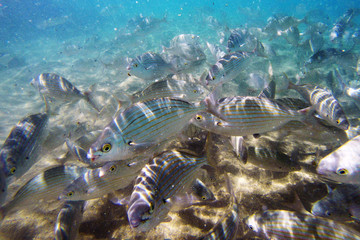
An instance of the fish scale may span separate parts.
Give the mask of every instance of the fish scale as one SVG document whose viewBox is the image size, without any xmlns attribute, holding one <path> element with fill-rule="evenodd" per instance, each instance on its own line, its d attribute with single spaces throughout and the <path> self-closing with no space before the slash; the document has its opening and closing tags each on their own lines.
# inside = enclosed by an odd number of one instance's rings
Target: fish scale
<svg viewBox="0 0 360 240">
<path fill-rule="evenodd" d="M 171 198 L 185 189 L 194 181 L 196 171 L 207 162 L 206 157 L 195 157 L 191 155 L 174 150 L 165 152 L 154 159 L 142 169 L 141 173 L 136 181 L 129 205 L 128 214 L 130 225 L 137 230 L 142 231 L 146 231 L 151 229 L 158 225 L 167 215 L 171 208 Z"/>
<path fill-rule="evenodd" d="M 93 144 L 88 153 L 89 157 L 101 162 L 108 160 L 119 160 L 133 157 L 144 152 L 148 149 L 176 134 L 184 127 L 196 112 L 204 110 L 206 106 L 196 106 L 184 100 L 169 98 L 159 98 L 133 104 L 121 113 L 108 125 L 95 143 Z M 111 144 L 112 148 L 108 153 L 102 151 L 103 144 Z"/>
</svg>

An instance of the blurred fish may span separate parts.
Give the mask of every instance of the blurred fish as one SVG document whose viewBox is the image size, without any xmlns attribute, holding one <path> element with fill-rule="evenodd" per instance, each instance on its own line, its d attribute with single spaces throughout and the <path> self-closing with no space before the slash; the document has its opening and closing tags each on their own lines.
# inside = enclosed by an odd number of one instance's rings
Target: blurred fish
<svg viewBox="0 0 360 240">
<path fill-rule="evenodd" d="M 1 219 L 3 219 L 7 214 L 12 213 L 20 209 L 26 208 L 29 209 L 33 205 L 38 204 L 40 200 L 47 201 L 56 200 L 58 196 L 65 188 L 68 185 L 86 171 L 86 168 L 82 167 L 72 166 L 56 166 L 44 171 L 33 178 L 26 183 L 19 189 L 11 200 L 1 207 Z"/>
<path fill-rule="evenodd" d="M 75 240 L 77 236 L 79 227 L 82 220 L 84 209 L 84 205 L 85 201 L 73 201 L 71 202 L 65 202 L 64 206 L 63 206 L 58 215 L 55 223 L 55 227 L 54 231 L 55 235 L 55 240 Z"/>
<path fill-rule="evenodd" d="M 221 135 L 230 136 L 242 136 L 267 132 L 272 131 L 282 126 L 288 122 L 294 120 L 303 121 L 306 117 L 306 111 L 304 110 L 294 111 L 285 106 L 279 104 L 274 100 L 267 98 L 263 98 L 248 96 L 245 97 L 241 96 L 236 97 L 229 97 L 220 99 L 211 103 L 212 107 L 217 109 L 220 114 L 224 116 L 223 120 L 209 113 L 199 113 L 192 119 L 192 123 L 201 128 Z"/>
<path fill-rule="evenodd" d="M 147 231 L 155 227 L 163 221 L 165 220 L 172 205 L 171 198 L 177 194 L 188 188 L 193 181 L 196 173 L 206 162 L 206 158 L 202 157 L 198 157 L 174 150 L 170 151 L 167 151 L 156 157 L 145 166 L 136 180 L 133 192 L 131 196 L 128 211 L 128 217 L 130 225 L 132 228 L 138 231 Z"/>
<path fill-rule="evenodd" d="M 256 54 L 238 51 L 238 52 L 231 53 L 227 54 L 222 58 L 217 61 L 204 76 L 205 76 L 205 81 L 206 85 L 216 85 L 224 83 L 230 81 L 239 75 L 248 65 L 252 58 Z"/>
<path fill-rule="evenodd" d="M 278 30 L 277 34 L 280 36 L 284 37 L 286 41 L 290 44 L 294 46 L 298 46 L 300 38 L 300 34 L 299 29 L 295 26 L 291 26 L 291 27 L 285 30 Z"/>
<path fill-rule="evenodd" d="M 130 158 L 140 154 L 144 154 L 146 151 L 180 132 L 197 112 L 203 111 L 207 109 L 206 103 L 196 106 L 184 100 L 169 98 L 160 98 L 143 102 L 139 102 L 132 105 L 119 114 L 108 126 L 106 126 L 102 133 L 95 143 L 91 146 L 87 156 L 94 162 L 105 162 Z M 210 108 L 208 111 L 214 112 Z"/>
<path fill-rule="evenodd" d="M 236 29 L 232 30 L 228 40 L 227 43 L 227 49 L 229 52 L 236 51 L 253 52 L 251 51 L 257 50 L 255 49 L 261 45 L 262 45 L 260 41 L 246 29 Z"/>
<path fill-rule="evenodd" d="M 330 35 L 330 39 L 331 41 L 335 41 L 338 39 L 342 38 L 343 34 L 344 34 L 345 30 L 348 26 L 354 17 L 360 13 L 360 9 L 352 8 L 350 9 L 348 9 L 338 20 L 335 24 L 331 31 Z"/>
<path fill-rule="evenodd" d="M 144 16 L 141 14 L 131 19 L 127 22 L 126 28 L 132 30 L 131 35 L 137 35 L 141 33 L 147 33 L 151 30 L 155 29 L 163 23 L 166 22 L 167 16 L 168 15 L 164 15 L 164 17 L 160 19 L 150 16 Z"/>
<path fill-rule="evenodd" d="M 71 20 L 71 15 L 63 15 L 65 16 L 61 16 L 49 18 L 35 25 L 38 29 L 43 30 L 54 27 L 63 25 Z"/>
<path fill-rule="evenodd" d="M 114 162 L 110 162 L 106 164 L 102 167 L 94 169 L 89 169 L 81 176 L 76 179 L 70 184 L 65 188 L 61 194 L 59 194 L 59 200 L 74 201 L 86 200 L 93 199 L 101 197 L 106 194 L 125 187 L 129 185 L 136 177 L 138 173 L 145 164 L 147 162 L 141 162 L 141 161 L 132 163 L 131 161 L 126 161 L 122 161 Z"/>
<path fill-rule="evenodd" d="M 152 80 L 163 77 L 169 74 L 174 73 L 174 70 L 171 64 L 165 62 L 164 60 L 159 54 L 150 52 L 147 52 L 135 58 L 130 60 L 127 69 L 129 72 L 128 76 L 133 75 L 134 75 L 145 80 Z"/>
<path fill-rule="evenodd" d="M 172 66 L 175 71 L 175 72 L 179 73 L 180 72 L 187 72 L 191 71 L 195 69 L 200 65 L 204 63 L 206 59 L 204 58 L 198 58 L 191 61 L 188 60 L 180 56 L 166 53 L 163 53 L 163 59 Z"/>
<path fill-rule="evenodd" d="M 351 38 L 354 43 L 355 44 L 359 44 L 360 42 L 360 29 L 357 29 L 351 36 Z"/>
<path fill-rule="evenodd" d="M 314 54 L 310 57 L 308 61 L 305 62 L 305 68 L 310 70 L 318 68 L 325 67 L 332 64 L 337 64 L 343 67 L 348 68 L 354 67 L 356 64 L 357 58 L 356 54 L 354 54 L 349 51 L 340 50 L 333 48 L 328 48 L 319 51 Z"/>
<path fill-rule="evenodd" d="M 199 179 L 195 179 L 191 187 L 191 192 L 195 195 L 197 196 L 204 201 L 208 201 L 215 200 L 214 194 L 213 194 L 211 190 L 207 188 L 205 184 L 200 180 Z"/>
<path fill-rule="evenodd" d="M 206 42 L 208 48 L 216 61 L 222 58 L 226 55 L 226 52 L 221 49 L 220 47 L 215 45 L 208 42 Z"/>
<path fill-rule="evenodd" d="M 91 162 L 90 159 L 87 158 L 87 151 L 82 148 L 69 139 L 67 137 L 66 142 L 66 144 L 68 148 L 70 154 L 74 156 L 76 158 L 81 162 L 88 164 L 92 163 Z"/>
<path fill-rule="evenodd" d="M 310 35 L 309 43 L 310 47 L 310 48 L 313 53 L 316 53 L 320 51 L 323 46 L 325 42 L 322 34 L 318 32 L 315 32 Z"/>
<path fill-rule="evenodd" d="M 311 213 L 316 216 L 328 218 L 339 221 L 345 221 L 360 220 L 360 186 L 346 184 L 342 184 L 337 186 L 333 191 L 328 187 L 329 191 L 328 195 L 314 203 L 311 210 Z"/>
<path fill-rule="evenodd" d="M 356 106 L 360 107 L 360 88 L 357 88 L 357 89 L 349 87 L 348 85 L 342 77 L 338 69 L 335 69 L 335 74 L 339 84 L 341 90 L 355 102 Z"/>
<path fill-rule="evenodd" d="M 288 239 L 301 239 L 305 240 L 309 239 L 356 239 L 360 239 L 360 233 L 347 226 L 329 219 L 325 219 L 320 217 L 283 210 L 269 210 L 261 213 L 254 214 L 244 219 L 244 221 L 250 230 L 247 236 L 254 235 L 261 238 L 269 240 Z"/>
<path fill-rule="evenodd" d="M 360 185 L 360 167 L 359 169 L 360 161 L 360 135 L 350 140 L 334 151 L 328 155 L 321 159 L 317 167 L 317 173 L 324 177 L 338 182 L 354 184 Z"/>
<path fill-rule="evenodd" d="M 227 174 L 225 174 L 227 188 L 230 194 L 230 200 L 228 210 L 227 208 L 226 213 L 216 224 L 207 234 L 197 239 L 200 240 L 230 240 L 235 239 L 240 224 L 240 220 L 238 207 L 238 203 L 236 198 L 229 178 Z"/>
<path fill-rule="evenodd" d="M 290 28 L 291 27 L 295 27 L 302 23 L 306 23 L 306 18 L 302 19 L 298 19 L 294 17 L 288 16 L 272 16 L 267 20 L 267 24 L 264 28 L 263 31 L 268 34 L 271 38 L 275 38 L 277 35 L 279 30 L 283 31 Z"/>
<path fill-rule="evenodd" d="M 47 131 L 46 131 L 49 118 L 48 114 L 44 113 L 39 113 L 26 116 L 15 125 L 2 146 L 0 154 L 1 163 L 1 167 L 5 174 L 8 184 L 12 177 L 19 178 L 38 160 L 38 156 L 40 152 L 40 147 L 46 136 Z"/>
<path fill-rule="evenodd" d="M 293 89 L 300 93 L 311 105 L 315 107 L 316 112 L 318 113 L 320 117 L 330 124 L 341 129 L 346 130 L 348 129 L 349 125 L 346 115 L 338 101 L 334 97 L 331 92 L 318 86 L 314 86 L 309 84 L 301 85 L 296 85 L 289 81 L 289 89 Z"/>
<path fill-rule="evenodd" d="M 92 95 L 92 91 L 82 92 L 77 89 L 74 85 L 64 78 L 56 74 L 52 73 L 42 73 L 31 81 L 31 85 L 32 85 L 38 90 L 40 94 L 44 99 L 46 104 L 59 100 L 63 102 L 71 102 L 78 101 L 83 98 L 86 101 L 94 108 L 98 111 L 100 111 L 98 106 L 94 101 Z"/>
<path fill-rule="evenodd" d="M 133 94 L 130 98 L 131 98 L 132 102 L 138 102 L 142 101 L 149 100 L 156 98 L 168 97 L 185 99 L 189 101 L 193 101 L 202 99 L 205 97 L 205 93 L 208 93 L 208 90 L 200 84 L 192 83 L 194 82 L 189 82 L 182 80 L 176 80 L 172 78 L 165 78 L 165 79 L 155 82 L 143 90 Z"/>
</svg>

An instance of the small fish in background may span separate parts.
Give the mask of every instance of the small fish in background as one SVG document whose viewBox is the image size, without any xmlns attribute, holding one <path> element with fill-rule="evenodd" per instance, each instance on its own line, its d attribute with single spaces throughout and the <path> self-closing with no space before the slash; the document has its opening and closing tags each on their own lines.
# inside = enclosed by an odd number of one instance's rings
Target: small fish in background
<svg viewBox="0 0 360 240">
<path fill-rule="evenodd" d="M 351 36 L 351 38 L 354 44 L 359 44 L 360 42 L 360 29 L 357 29 Z"/>
<path fill-rule="evenodd" d="M 0 150 L 0 161 L 1 167 L 4 172 L 6 179 L 8 185 L 14 178 L 18 179 L 34 165 L 39 159 L 39 155 L 41 151 L 41 146 L 47 135 L 47 127 L 49 119 L 49 115 L 46 113 L 38 113 L 29 115 L 20 120 L 11 131 Z"/>
<path fill-rule="evenodd" d="M 58 196 L 66 187 L 68 185 L 81 175 L 88 170 L 84 167 L 72 166 L 56 166 L 46 170 L 37 175 L 24 184 L 16 193 L 9 202 L 2 206 L 0 211 L 2 220 L 6 215 L 11 214 L 18 210 L 25 208 L 29 209 L 33 206 L 39 203 L 40 200 L 47 201 L 56 200 Z"/>
<path fill-rule="evenodd" d="M 356 88 L 349 87 L 345 80 L 343 78 L 339 70 L 337 69 L 335 69 L 335 75 L 338 81 L 339 86 L 341 91 L 344 93 L 353 100 L 356 105 L 356 106 L 360 107 L 360 88 L 354 89 Z"/>
<path fill-rule="evenodd" d="M 291 27 L 285 30 L 280 30 L 277 32 L 278 36 L 282 36 L 288 43 L 294 46 L 298 46 L 300 38 L 300 34 L 299 29 L 295 26 L 291 26 Z"/>
<path fill-rule="evenodd" d="M 355 184 L 360 185 L 360 157 L 360 135 L 350 140 L 334 151 L 320 160 L 317 167 L 317 173 L 326 178 L 335 181 L 343 183 Z"/>
<path fill-rule="evenodd" d="M 338 40 L 342 38 L 346 29 L 349 25 L 354 17 L 358 15 L 360 13 L 360 9 L 354 8 L 350 8 L 352 9 L 349 9 L 340 17 L 331 30 L 330 35 L 330 40 L 333 42 Z"/>
<path fill-rule="evenodd" d="M 306 23 L 307 21 L 306 17 L 302 19 L 298 19 L 294 17 L 290 16 L 271 16 L 267 21 L 267 25 L 263 28 L 263 32 L 264 32 L 268 34 L 271 39 L 276 38 L 278 35 L 278 31 L 285 31 L 285 30 L 290 28 L 291 27 L 295 27 L 302 23 Z"/>
<path fill-rule="evenodd" d="M 191 154 L 175 150 L 171 150 L 163 153 L 151 160 L 142 170 L 135 182 L 134 188 L 131 196 L 127 213 L 129 222 L 132 229 L 143 232 L 151 230 L 163 221 L 165 221 L 173 204 L 171 198 L 180 193 L 185 189 L 188 189 L 190 185 L 194 180 L 196 174 L 199 170 L 208 160 L 204 157 L 197 157 Z"/>
<path fill-rule="evenodd" d="M 332 220 L 301 213 L 283 210 L 269 210 L 261 213 L 257 213 L 245 218 L 243 221 L 248 227 L 249 231 L 246 235 L 246 237 L 254 237 L 254 236 L 269 240 L 272 239 L 336 239 L 347 239 L 356 240 L 360 239 L 360 233 L 353 229 L 341 223 Z"/>
<path fill-rule="evenodd" d="M 128 63 L 127 70 L 129 71 L 128 75 L 134 75 L 145 80 L 152 80 L 161 78 L 166 76 L 175 72 L 172 66 L 163 59 L 159 54 L 150 52 L 146 52 L 146 53 L 129 60 L 129 65 Z"/>
<path fill-rule="evenodd" d="M 215 60 L 216 61 L 222 58 L 226 55 L 226 52 L 218 46 L 210 43 L 208 42 L 206 42 L 208 48 L 210 52 Z"/>
<path fill-rule="evenodd" d="M 197 112 L 206 111 L 206 110 L 217 114 L 216 109 L 211 109 L 205 101 L 198 105 L 195 105 L 184 100 L 171 98 L 159 98 L 142 102 L 138 102 L 130 106 L 122 112 L 112 121 L 105 127 L 101 135 L 91 147 L 88 152 L 88 157 L 95 163 L 103 163 L 109 161 L 121 160 L 130 158 L 148 153 L 160 143 L 178 134 L 188 123 Z"/>
<path fill-rule="evenodd" d="M 58 100 L 62 102 L 76 102 L 82 99 L 89 103 L 93 108 L 99 112 L 100 109 L 95 102 L 91 88 L 89 91 L 83 92 L 79 90 L 70 82 L 66 79 L 54 73 L 43 73 L 38 76 L 32 80 L 30 84 L 36 88 L 44 99 L 46 106 L 55 101 Z"/>
<path fill-rule="evenodd" d="M 304 65 L 306 69 L 311 70 L 319 68 L 326 67 L 329 65 L 336 64 L 345 68 L 351 69 L 352 67 L 356 66 L 357 57 L 358 56 L 350 51 L 341 50 L 333 48 L 327 48 L 325 49 L 319 50 L 319 51 L 315 53 L 306 61 Z"/>
<path fill-rule="evenodd" d="M 328 194 L 323 198 L 319 200 L 312 205 L 311 213 L 316 216 L 333 219 L 339 221 L 360 221 L 360 186 L 356 185 L 346 184 L 341 184 L 334 189 L 328 188 Z"/>
<path fill-rule="evenodd" d="M 247 52 L 251 52 L 255 50 L 256 52 L 256 48 L 261 47 L 262 43 L 252 34 L 246 29 L 241 29 L 237 28 L 237 29 L 232 30 L 227 42 L 227 48 L 228 52 L 242 51 Z M 264 54 L 264 52 L 261 53 Z"/>
<path fill-rule="evenodd" d="M 63 206 L 58 214 L 55 224 L 54 234 L 55 236 L 55 240 L 69 240 L 76 239 L 80 225 L 83 216 L 84 208 L 85 201 L 68 201 L 70 202 L 65 202 Z"/>
<path fill-rule="evenodd" d="M 236 239 L 237 233 L 241 225 L 241 228 L 243 224 L 241 223 L 239 214 L 238 203 L 230 180 L 227 174 L 224 174 L 228 192 L 229 192 L 230 196 L 229 206 L 226 213 L 215 225 L 207 234 L 197 239 L 198 240 L 211 240 L 215 239 L 220 240 L 229 240 Z"/>
<path fill-rule="evenodd" d="M 324 45 L 325 41 L 322 34 L 319 32 L 315 32 L 310 35 L 309 43 L 310 47 L 310 48 L 313 53 L 315 53 L 319 52 Z"/>
<path fill-rule="evenodd" d="M 315 106 L 315 109 L 318 115 L 328 123 L 334 126 L 344 130 L 348 129 L 350 125 L 348 121 L 345 113 L 342 108 L 340 104 L 335 98 L 331 92 L 326 89 L 321 88 L 321 87 L 308 84 L 302 85 L 296 85 L 290 82 L 288 88 L 295 90 L 306 100 L 313 106 Z"/>
</svg>

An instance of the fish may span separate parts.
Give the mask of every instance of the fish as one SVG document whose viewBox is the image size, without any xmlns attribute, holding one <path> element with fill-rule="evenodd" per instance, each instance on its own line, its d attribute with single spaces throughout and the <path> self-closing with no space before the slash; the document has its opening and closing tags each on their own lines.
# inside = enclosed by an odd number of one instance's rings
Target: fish
<svg viewBox="0 0 360 240">
<path fill-rule="evenodd" d="M 276 37 L 279 30 L 283 31 L 290 28 L 291 27 L 295 27 L 302 23 L 307 23 L 307 18 L 299 19 L 296 18 L 291 16 L 271 16 L 267 21 L 267 25 L 263 28 L 263 32 L 267 33 L 270 37 L 270 38 L 274 38 Z"/>
<path fill-rule="evenodd" d="M 82 99 L 89 103 L 96 111 L 100 112 L 100 109 L 95 102 L 92 92 L 91 87 L 89 91 L 83 92 L 79 90 L 69 81 L 63 77 L 58 75 L 54 73 L 43 73 L 32 79 L 33 80 L 29 83 L 38 90 L 40 94 L 44 99 L 46 106 L 51 102 L 58 100 L 62 102 L 74 102 L 78 101 Z"/>
<path fill-rule="evenodd" d="M 91 158 L 93 162 L 103 162 L 119 160 L 131 158 L 143 154 L 163 141 L 168 139 L 174 136 L 181 131 L 195 114 L 203 109 L 207 109 L 206 103 L 195 105 L 184 100 L 169 98 L 159 98 L 133 104 L 127 108 L 105 127 L 101 135 L 91 147 L 88 152 L 88 158 Z"/>
<path fill-rule="evenodd" d="M 229 178 L 226 173 L 225 176 L 228 192 L 229 190 L 230 196 L 229 206 L 226 213 L 215 225 L 207 234 L 197 239 L 198 240 L 214 240 L 212 239 L 221 240 L 230 240 L 235 239 L 240 225 L 240 218 L 239 213 L 238 202 L 236 198 Z"/>
<path fill-rule="evenodd" d="M 192 193 L 196 196 L 198 196 L 201 200 L 206 201 L 210 201 L 215 200 L 215 197 L 211 190 L 208 188 L 206 186 L 200 179 L 196 178 L 193 183 L 191 187 L 191 193 Z"/>
<path fill-rule="evenodd" d="M 55 236 L 55 240 L 63 240 L 76 239 L 80 225 L 83 216 L 84 208 L 85 201 L 68 201 L 70 202 L 65 202 L 63 206 L 58 214 L 55 224 L 54 234 Z"/>
<path fill-rule="evenodd" d="M 175 72 L 172 66 L 168 63 L 164 61 L 164 60 L 158 53 L 147 52 L 141 55 L 140 55 L 133 59 L 129 60 L 129 65 L 128 63 L 127 70 L 129 71 L 128 75 L 134 75 L 145 80 L 152 80 L 161 78 L 166 76 Z"/>
<path fill-rule="evenodd" d="M 360 220 L 360 186 L 349 184 L 340 184 L 333 190 L 328 186 L 328 194 L 323 198 L 317 201 L 312 205 L 311 212 L 313 215 L 321 217 L 328 218 L 339 221 L 345 221 Z"/>
<path fill-rule="evenodd" d="M 357 29 L 351 36 L 351 38 L 354 44 L 359 44 L 360 42 L 360 29 Z"/>
<path fill-rule="evenodd" d="M 349 9 L 340 17 L 331 30 L 330 35 L 330 41 L 334 42 L 335 41 L 342 38 L 346 29 L 351 22 L 354 17 L 360 13 L 360 9 L 352 8 L 350 9 Z"/>
<path fill-rule="evenodd" d="M 315 107 L 315 110 L 320 117 L 333 126 L 337 127 L 344 130 L 348 129 L 350 124 L 347 119 L 346 115 L 339 102 L 335 98 L 331 92 L 318 86 L 315 86 L 310 84 L 300 85 L 296 85 L 290 82 L 288 88 L 296 90 L 306 100 L 313 106 Z"/>
<path fill-rule="evenodd" d="M 249 231 L 247 236 L 250 236 L 254 235 L 263 239 L 269 240 L 288 239 L 347 239 L 351 240 L 360 239 L 360 233 L 349 227 L 338 222 L 332 220 L 301 213 L 283 210 L 269 210 L 259 213 L 257 213 L 245 218 L 243 221 L 248 227 Z"/>
<path fill-rule="evenodd" d="M 246 29 L 241 29 L 237 28 L 237 29 L 232 30 L 227 42 L 227 48 L 228 52 L 240 51 L 249 52 L 254 51 L 258 45 L 259 40 Z"/>
<path fill-rule="evenodd" d="M 137 92 L 131 95 L 130 98 L 132 102 L 140 102 L 157 98 L 168 97 L 176 98 L 185 99 L 189 101 L 194 101 L 202 99 L 210 92 L 199 83 L 182 80 L 177 80 L 173 78 L 165 78 L 161 80 L 153 83 L 147 87 L 143 90 Z"/>
<path fill-rule="evenodd" d="M 138 162 L 124 161 L 110 162 L 101 167 L 93 169 L 89 169 L 81 176 L 80 176 L 65 188 L 59 196 L 58 199 L 62 201 L 75 201 L 88 200 L 98 198 L 103 196 L 106 194 L 126 187 L 136 178 L 137 174 L 146 163 L 139 160 Z"/>
<path fill-rule="evenodd" d="M 325 42 L 322 34 L 318 32 L 315 32 L 310 35 L 309 43 L 310 47 L 310 48 L 313 53 L 316 53 L 320 51 L 323 46 Z"/>
<path fill-rule="evenodd" d="M 344 183 L 355 184 L 360 185 L 360 167 L 359 169 L 360 161 L 359 157 L 360 151 L 360 136 L 356 136 L 358 137 L 353 138 L 342 145 L 334 151 L 329 154 L 320 160 L 317 167 L 317 173 L 321 176 L 334 181 Z"/>
<path fill-rule="evenodd" d="M 41 200 L 45 201 L 56 200 L 58 196 L 66 187 L 68 185 L 86 171 L 86 167 L 70 166 L 72 165 L 66 166 L 61 165 L 53 167 L 42 172 L 37 175 L 24 184 L 16 193 L 9 202 L 5 203 L 0 209 L 0 219 L 2 219 L 6 216 L 24 208 L 30 208 L 30 206 L 37 204 Z"/>
<path fill-rule="evenodd" d="M 222 50 L 220 46 L 215 45 L 208 42 L 206 42 L 208 48 L 216 62 L 219 59 L 223 58 L 226 54 L 227 53 L 223 50 Z"/>
<path fill-rule="evenodd" d="M 348 86 L 348 85 L 343 78 L 338 69 L 335 69 L 335 75 L 338 81 L 340 91 L 344 93 L 353 100 L 356 105 L 356 106 L 360 107 L 360 88 L 353 88 Z"/>
<path fill-rule="evenodd" d="M 337 64 L 345 68 L 350 68 L 356 65 L 357 58 L 356 54 L 354 54 L 350 51 L 341 50 L 334 48 L 328 48 L 320 50 L 312 55 L 304 64 L 305 68 L 311 70 L 323 67 L 325 67 L 332 64 Z"/>
<path fill-rule="evenodd" d="M 154 228 L 163 221 L 165 220 L 172 205 L 171 198 L 189 187 L 189 186 L 193 181 L 197 172 L 208 160 L 204 157 L 198 157 L 188 153 L 180 152 L 176 150 L 172 150 L 163 153 L 154 158 L 142 169 L 140 174 L 136 180 L 130 199 L 128 211 L 127 209 L 128 218 L 131 228 L 137 231 L 144 232 Z"/>
<path fill-rule="evenodd" d="M 238 96 L 236 97 L 231 97 L 221 98 L 214 102 L 212 108 L 216 108 L 219 113 L 223 116 L 223 120 L 209 113 L 200 112 L 193 117 L 191 122 L 195 125 L 203 129 L 225 136 L 243 136 L 267 132 L 272 131 L 293 120 L 302 121 L 307 117 L 305 110 L 294 111 L 287 107 L 279 104 L 273 99 L 249 96 Z"/>
<path fill-rule="evenodd" d="M 291 26 L 291 27 L 285 30 L 278 30 L 277 34 L 279 35 L 277 36 L 282 36 L 288 43 L 294 46 L 298 46 L 300 38 L 300 34 L 299 29 L 295 26 Z"/>
<path fill-rule="evenodd" d="M 244 70 L 251 60 L 255 54 L 251 53 L 243 52 L 240 51 L 227 54 L 216 62 L 205 75 L 205 81 L 206 85 L 216 85 L 224 83 L 230 81 L 236 77 Z"/>
<path fill-rule="evenodd" d="M 68 148 L 70 154 L 81 162 L 85 163 L 86 164 L 91 164 L 91 160 L 87 157 L 87 151 L 85 150 L 69 139 L 67 137 L 66 142 L 66 144 Z"/>
<path fill-rule="evenodd" d="M 5 141 L 0 151 L 0 157 L 1 169 L 4 171 L 7 183 L 8 184 L 14 180 L 14 178 L 18 179 L 34 165 L 38 161 L 41 150 L 41 145 L 44 141 L 48 132 L 47 126 L 49 121 L 49 115 L 46 113 L 38 113 L 29 115 L 20 120 L 12 129 Z"/>
</svg>

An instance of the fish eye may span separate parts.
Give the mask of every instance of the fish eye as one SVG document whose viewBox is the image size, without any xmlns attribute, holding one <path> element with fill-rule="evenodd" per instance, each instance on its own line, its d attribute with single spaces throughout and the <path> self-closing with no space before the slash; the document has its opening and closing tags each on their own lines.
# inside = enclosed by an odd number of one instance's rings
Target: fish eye
<svg viewBox="0 0 360 240">
<path fill-rule="evenodd" d="M 223 123 L 219 121 L 215 123 L 217 124 L 215 125 L 219 126 L 223 126 Z"/>
<path fill-rule="evenodd" d="M 128 141 L 128 143 L 127 144 L 131 146 L 134 145 L 133 141 Z"/>
<path fill-rule="evenodd" d="M 250 230 L 253 230 L 253 226 L 251 225 L 248 226 Z"/>
<path fill-rule="evenodd" d="M 325 213 L 327 216 L 331 216 L 332 215 L 330 211 L 326 211 Z"/>
<path fill-rule="evenodd" d="M 71 191 L 67 193 L 67 195 L 68 197 L 72 197 L 74 193 L 75 192 Z"/>
<path fill-rule="evenodd" d="M 10 173 L 13 174 L 16 172 L 16 167 L 12 167 L 10 170 Z"/>
<path fill-rule="evenodd" d="M 200 121 L 204 119 L 203 118 L 202 115 L 196 115 L 195 119 L 196 117 L 196 120 Z"/>
<path fill-rule="evenodd" d="M 116 166 L 114 165 L 109 168 L 110 172 L 114 172 L 116 170 Z"/>
<path fill-rule="evenodd" d="M 151 202 L 150 204 L 149 208 L 150 206 L 149 213 L 152 214 L 154 210 L 154 206 Z"/>
<path fill-rule="evenodd" d="M 216 77 L 214 76 L 213 75 L 212 80 L 215 80 Z"/>
<path fill-rule="evenodd" d="M 138 67 L 138 64 L 134 64 L 134 67 Z"/>
<path fill-rule="evenodd" d="M 202 200 L 206 200 L 206 196 L 202 196 Z"/>
<path fill-rule="evenodd" d="M 102 148 L 102 152 L 109 152 L 111 150 L 112 146 L 110 143 L 107 143 L 103 145 Z"/>
<path fill-rule="evenodd" d="M 193 91 L 193 93 L 197 93 L 198 92 L 195 88 Z"/>
<path fill-rule="evenodd" d="M 339 175 L 347 175 L 348 174 L 348 170 L 345 168 L 341 168 L 337 169 L 336 173 Z"/>
<path fill-rule="evenodd" d="M 336 122 L 339 126 L 341 123 L 341 121 L 340 120 L 336 120 Z"/>
</svg>

